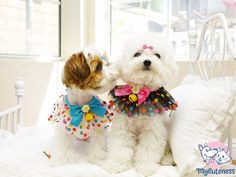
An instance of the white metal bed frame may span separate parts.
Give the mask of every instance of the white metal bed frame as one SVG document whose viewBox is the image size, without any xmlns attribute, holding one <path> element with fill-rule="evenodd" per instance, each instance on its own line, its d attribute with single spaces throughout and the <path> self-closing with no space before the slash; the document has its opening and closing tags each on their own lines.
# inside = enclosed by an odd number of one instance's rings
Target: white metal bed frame
<svg viewBox="0 0 236 177">
<path fill-rule="evenodd" d="M 219 13 L 208 18 L 203 25 L 197 45 L 197 32 L 194 30 L 190 30 L 188 36 L 189 36 L 190 56 L 190 74 L 197 74 L 197 69 L 199 70 L 201 77 L 205 80 L 209 80 L 214 77 L 218 77 L 224 78 L 226 76 L 225 73 L 229 64 L 229 62 L 236 61 L 236 54 L 234 49 L 232 43 L 229 32 L 227 22 L 224 15 Z M 228 136 L 228 147 L 232 153 L 232 144 L 233 146 L 232 137 L 231 131 L 232 127 L 229 127 Z M 217 76 L 213 72 L 214 67 L 217 68 Z M 222 28 L 221 32 L 218 30 L 219 24 Z M 204 51 L 204 47 L 207 46 L 207 50 Z M 219 46 L 219 45 L 222 41 L 223 46 Z M 236 114 L 233 121 L 236 119 Z M 233 123 L 231 121 L 231 126 Z M 236 71 L 235 76 L 236 78 Z"/>
<path fill-rule="evenodd" d="M 17 98 L 17 105 L 5 110 L 1 112 L 0 113 L 0 130 L 5 130 L 13 133 L 14 135 L 16 132 L 16 130 L 18 125 L 22 125 L 22 98 L 24 94 L 24 81 L 19 77 L 15 83 L 15 94 Z"/>
</svg>

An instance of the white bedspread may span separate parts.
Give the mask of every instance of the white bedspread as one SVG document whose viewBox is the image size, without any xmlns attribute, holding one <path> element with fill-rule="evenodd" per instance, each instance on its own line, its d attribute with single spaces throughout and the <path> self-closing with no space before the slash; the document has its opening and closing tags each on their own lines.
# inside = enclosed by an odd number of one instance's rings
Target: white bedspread
<svg viewBox="0 0 236 177">
<path fill-rule="evenodd" d="M 45 146 L 49 141 L 52 132 L 50 128 L 46 127 L 47 128 L 33 128 L 21 129 L 19 134 L 15 136 L 3 131 L 0 131 L 0 177 L 141 177 L 141 175 L 136 173 L 134 169 L 118 174 L 110 174 L 100 167 L 95 165 L 89 164 L 85 159 L 79 163 L 75 164 L 69 164 L 57 166 L 52 166 L 50 162 L 43 153 Z M 179 177 L 178 173 L 175 167 L 163 166 L 158 169 L 156 174 L 152 177 Z"/>
</svg>

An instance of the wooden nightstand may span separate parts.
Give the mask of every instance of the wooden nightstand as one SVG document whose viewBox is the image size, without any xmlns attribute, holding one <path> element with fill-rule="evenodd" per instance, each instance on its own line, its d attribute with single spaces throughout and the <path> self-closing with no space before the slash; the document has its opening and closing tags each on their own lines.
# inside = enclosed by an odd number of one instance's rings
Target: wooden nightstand
<svg viewBox="0 0 236 177">
<path fill-rule="evenodd" d="M 236 160 L 233 160 L 232 162 L 235 166 L 236 164 Z"/>
</svg>

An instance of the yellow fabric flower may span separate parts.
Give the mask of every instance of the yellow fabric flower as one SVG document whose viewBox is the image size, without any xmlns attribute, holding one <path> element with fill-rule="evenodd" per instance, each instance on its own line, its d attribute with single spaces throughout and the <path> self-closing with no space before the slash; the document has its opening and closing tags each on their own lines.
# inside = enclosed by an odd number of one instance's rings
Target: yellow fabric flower
<svg viewBox="0 0 236 177">
<path fill-rule="evenodd" d="M 138 94 L 140 89 L 139 87 L 135 86 L 133 86 L 132 91 L 134 94 Z"/>
<path fill-rule="evenodd" d="M 82 111 L 86 113 L 89 112 L 90 108 L 89 105 L 83 105 L 82 110 Z"/>
</svg>

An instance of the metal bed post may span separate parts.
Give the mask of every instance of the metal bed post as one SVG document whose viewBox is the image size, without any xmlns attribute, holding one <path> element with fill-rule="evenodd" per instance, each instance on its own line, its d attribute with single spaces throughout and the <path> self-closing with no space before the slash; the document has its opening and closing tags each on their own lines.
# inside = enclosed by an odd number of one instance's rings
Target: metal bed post
<svg viewBox="0 0 236 177">
<path fill-rule="evenodd" d="M 196 74 L 195 67 L 195 53 L 197 45 L 197 34 L 196 30 L 191 30 L 188 32 L 189 44 L 189 63 L 190 61 L 189 67 L 189 71 L 191 75 L 192 73 L 192 75 Z"/>
<path fill-rule="evenodd" d="M 21 106 L 20 107 L 20 108 L 17 112 L 17 123 L 18 125 L 22 125 L 22 117 L 23 113 L 22 108 L 22 98 L 24 94 L 24 87 L 25 85 L 23 80 L 21 80 L 23 79 L 19 77 L 16 82 L 15 85 L 15 93 L 17 97 L 17 105 Z"/>
</svg>

